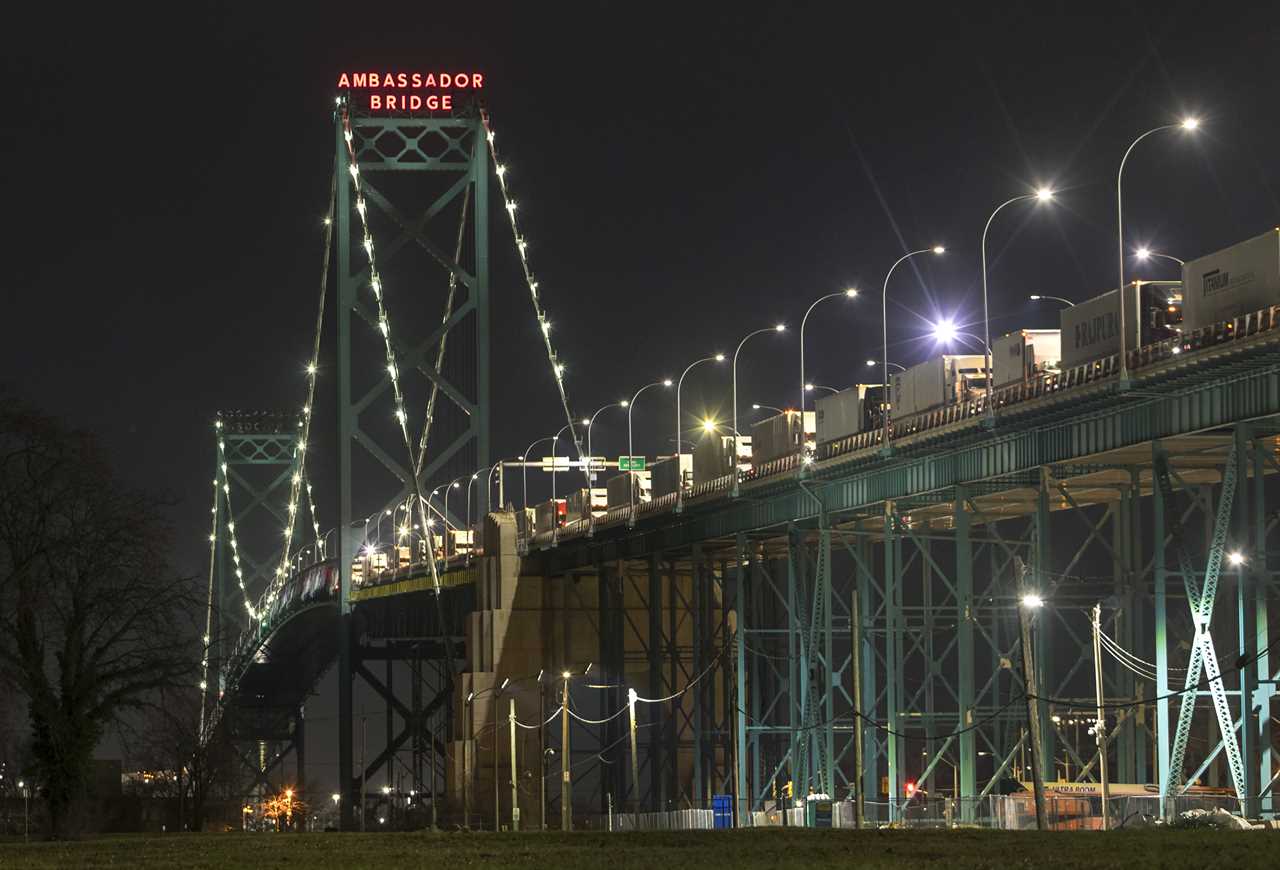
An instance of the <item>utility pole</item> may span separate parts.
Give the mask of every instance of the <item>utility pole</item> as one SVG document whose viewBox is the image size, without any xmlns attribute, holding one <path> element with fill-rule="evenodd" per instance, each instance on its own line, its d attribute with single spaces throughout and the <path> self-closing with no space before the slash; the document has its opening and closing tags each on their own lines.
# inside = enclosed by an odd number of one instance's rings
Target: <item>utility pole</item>
<svg viewBox="0 0 1280 870">
<path fill-rule="evenodd" d="M 427 726 L 429 750 L 431 809 L 431 827 L 432 831 L 438 830 L 438 804 L 436 788 L 437 778 L 437 771 L 435 751 L 436 738 L 434 730 Z"/>
<path fill-rule="evenodd" d="M 852 693 L 854 713 L 854 769 L 855 797 L 855 829 L 859 829 L 863 826 L 864 810 L 863 740 L 863 733 L 861 683 L 861 630 L 859 596 L 859 590 L 854 588 L 851 598 L 850 622 L 851 630 L 851 647 Z"/>
<path fill-rule="evenodd" d="M 571 786 L 569 736 L 569 680 L 570 674 L 567 670 L 563 675 L 562 702 L 561 716 L 562 722 L 562 774 L 561 801 L 562 831 L 568 832 L 572 830 Z"/>
<path fill-rule="evenodd" d="M 1033 789 L 1038 831 L 1047 829 L 1043 775 L 1041 768 L 1042 744 L 1036 697 L 1038 693 L 1031 635 L 1031 618 L 1028 612 L 1031 608 L 1042 606 L 1042 600 L 1028 589 L 1026 582 L 1026 567 L 1020 558 L 1015 557 L 1015 568 L 1019 581 L 1019 603 L 1018 610 L 1021 638 L 1026 707 L 1031 746 L 1031 766 L 1033 778 Z"/>
<path fill-rule="evenodd" d="M 512 831 L 519 831 L 519 814 L 517 784 L 516 746 L 516 702 L 514 696 L 510 699 L 509 718 L 509 734 L 510 776 L 512 810 L 511 815 Z"/>
<path fill-rule="evenodd" d="M 366 761 L 367 735 L 367 717 L 364 712 L 362 704 L 361 717 L 361 756 L 360 760 L 361 776 L 360 799 L 360 827 L 362 834 L 366 829 L 367 774 Z"/>
<path fill-rule="evenodd" d="M 1107 746 L 1105 733 L 1104 702 L 1104 692 L 1102 679 L 1100 611 L 1100 604 L 1095 604 L 1092 611 L 1092 633 L 1096 704 L 1095 736 L 1099 754 L 1099 765 L 1102 819 L 1103 830 L 1109 830 L 1110 825 L 1109 800 L 1110 796 L 1107 760 Z"/>
<path fill-rule="evenodd" d="M 494 833 L 498 832 L 500 828 L 500 800 L 499 777 L 498 771 L 499 767 L 498 748 L 497 704 L 499 699 L 495 696 L 493 710 L 494 714 L 493 737 L 493 758 L 494 810 Z"/>
<path fill-rule="evenodd" d="M 637 693 L 634 688 L 628 690 L 629 724 L 630 757 L 631 767 L 631 786 L 633 798 L 633 812 L 637 817 L 636 822 L 638 826 L 638 817 L 640 810 L 640 794 L 638 774 L 636 706 Z"/>
<path fill-rule="evenodd" d="M 545 831 L 547 826 L 546 815 L 547 792 L 546 773 L 546 740 L 545 689 L 542 682 L 543 670 L 540 670 L 538 678 L 539 708 L 539 727 L 538 731 L 539 743 L 539 783 L 540 805 L 540 830 Z"/>
<path fill-rule="evenodd" d="M 467 716 L 462 749 L 463 757 L 462 783 L 464 816 L 463 821 L 463 829 L 469 829 L 471 791 L 469 787 L 471 758 L 470 751 L 473 720 L 473 708 L 474 690 L 468 694 L 466 705 Z"/>
</svg>

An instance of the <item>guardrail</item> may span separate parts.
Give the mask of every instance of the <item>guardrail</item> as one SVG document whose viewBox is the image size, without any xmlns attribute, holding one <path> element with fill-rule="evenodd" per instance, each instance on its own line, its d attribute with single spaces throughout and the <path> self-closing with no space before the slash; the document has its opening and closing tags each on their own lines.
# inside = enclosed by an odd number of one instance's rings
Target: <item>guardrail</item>
<svg viewBox="0 0 1280 870">
<path fill-rule="evenodd" d="M 993 390 L 989 407 L 985 391 L 976 392 L 957 404 L 891 421 L 889 430 L 890 441 L 937 430 L 986 416 L 988 408 L 1010 411 L 1035 400 L 1111 381 L 1119 377 L 1119 354 L 1112 355 L 1064 370 L 1045 372 L 1023 382 Z M 1199 352 L 1272 331 L 1280 327 L 1280 304 L 1126 352 L 1128 371 L 1134 374 L 1185 355 L 1190 364 Z M 883 444 L 883 430 L 876 428 L 820 444 L 813 458 L 800 453 L 791 454 L 738 474 L 738 483 L 758 481 L 789 474 L 812 461 L 823 463 L 876 450 Z M 590 531 L 672 511 L 677 500 L 673 494 L 637 505 L 633 511 L 627 506 L 613 507 L 592 522 L 577 519 L 554 532 L 544 531 L 518 540 L 518 552 L 526 553 L 533 547 L 585 536 Z M 684 502 L 702 505 L 725 495 L 733 489 L 734 474 L 695 484 L 685 492 Z"/>
</svg>

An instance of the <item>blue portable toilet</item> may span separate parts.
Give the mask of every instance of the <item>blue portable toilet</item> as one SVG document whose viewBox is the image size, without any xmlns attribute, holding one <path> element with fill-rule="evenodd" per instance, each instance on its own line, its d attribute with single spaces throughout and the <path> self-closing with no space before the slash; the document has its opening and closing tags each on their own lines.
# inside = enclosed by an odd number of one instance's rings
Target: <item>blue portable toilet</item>
<svg viewBox="0 0 1280 870">
<path fill-rule="evenodd" d="M 713 829 L 728 829 L 733 828 L 733 800 L 732 795 L 714 795 L 712 799 L 713 819 Z"/>
</svg>

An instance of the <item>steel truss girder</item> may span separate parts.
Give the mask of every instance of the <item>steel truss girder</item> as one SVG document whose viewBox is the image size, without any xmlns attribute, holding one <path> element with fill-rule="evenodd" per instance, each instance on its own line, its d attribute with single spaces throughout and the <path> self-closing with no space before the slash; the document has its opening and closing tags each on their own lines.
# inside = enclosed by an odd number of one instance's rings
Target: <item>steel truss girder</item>
<svg viewBox="0 0 1280 870">
<path fill-rule="evenodd" d="M 1174 521 L 1174 546 L 1192 615 L 1195 630 L 1170 758 L 1171 791 L 1176 795 L 1184 789 L 1183 766 L 1202 668 L 1208 680 L 1221 737 L 1226 747 L 1229 768 L 1237 796 L 1243 802 L 1246 796 L 1244 763 L 1236 736 L 1229 705 L 1210 631 L 1210 625 L 1237 485 L 1236 442 L 1233 438 L 1226 462 L 1202 588 L 1196 579 L 1197 575 L 1179 521 Z M 1167 455 L 1157 453 L 1154 470 L 1166 504 L 1172 503 L 1173 491 L 1169 475 Z"/>
</svg>

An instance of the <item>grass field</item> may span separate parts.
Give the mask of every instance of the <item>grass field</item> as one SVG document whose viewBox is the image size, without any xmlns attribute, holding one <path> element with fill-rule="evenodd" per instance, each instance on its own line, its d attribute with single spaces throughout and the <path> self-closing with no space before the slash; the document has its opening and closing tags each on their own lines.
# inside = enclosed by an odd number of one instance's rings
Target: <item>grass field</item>
<svg viewBox="0 0 1280 870">
<path fill-rule="evenodd" d="M 731 832 L 696 831 L 619 834 L 369 834 L 200 834 L 113 837 L 74 843 L 0 843 L 0 868 L 295 868 L 311 870 L 326 868 L 550 868 L 574 870 L 581 868 L 695 870 L 702 868 L 894 868 L 923 867 L 1059 870 L 1121 868 L 1275 868 L 1280 866 L 1280 833 L 1188 831 L 1085 833 L 882 831 L 772 830 Z"/>
</svg>

